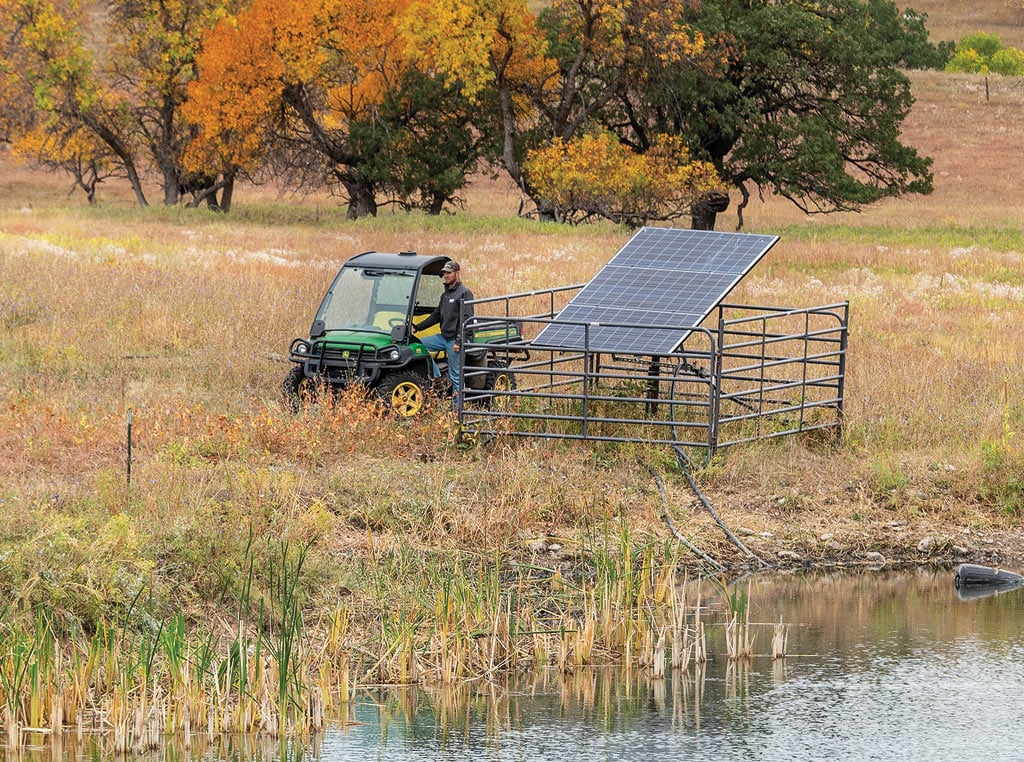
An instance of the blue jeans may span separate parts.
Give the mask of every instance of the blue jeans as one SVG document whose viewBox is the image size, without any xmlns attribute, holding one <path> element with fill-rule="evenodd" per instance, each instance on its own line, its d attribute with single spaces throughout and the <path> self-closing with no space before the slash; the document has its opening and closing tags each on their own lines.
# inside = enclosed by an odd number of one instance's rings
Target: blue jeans
<svg viewBox="0 0 1024 762">
<path fill-rule="evenodd" d="M 460 361 L 458 353 L 453 350 L 453 346 L 457 343 L 457 339 L 446 339 L 439 333 L 435 333 L 420 338 L 422 343 L 430 352 L 445 351 L 448 365 L 448 375 L 456 394 L 459 387 Z M 431 372 L 432 378 L 440 377 L 440 370 L 432 358 L 431 363 Z"/>
</svg>

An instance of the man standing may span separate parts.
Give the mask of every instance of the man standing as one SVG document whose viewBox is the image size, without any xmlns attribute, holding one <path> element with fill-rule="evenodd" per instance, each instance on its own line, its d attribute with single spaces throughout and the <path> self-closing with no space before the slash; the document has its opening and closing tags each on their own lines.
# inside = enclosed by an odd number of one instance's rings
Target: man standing
<svg viewBox="0 0 1024 762">
<path fill-rule="evenodd" d="M 444 281 L 445 288 L 438 305 L 424 320 L 413 327 L 418 331 L 440 323 L 440 333 L 420 337 L 423 344 L 430 352 L 445 351 L 448 364 L 448 374 L 453 390 L 453 407 L 457 407 L 458 401 L 455 392 L 458 388 L 460 369 L 459 353 L 460 347 L 458 342 L 461 329 L 466 320 L 474 315 L 473 307 L 469 302 L 474 298 L 472 292 L 461 281 L 460 264 L 450 259 L 443 267 L 441 275 Z M 440 373 L 436 365 L 432 363 L 432 373 L 434 378 L 440 377 Z"/>
</svg>

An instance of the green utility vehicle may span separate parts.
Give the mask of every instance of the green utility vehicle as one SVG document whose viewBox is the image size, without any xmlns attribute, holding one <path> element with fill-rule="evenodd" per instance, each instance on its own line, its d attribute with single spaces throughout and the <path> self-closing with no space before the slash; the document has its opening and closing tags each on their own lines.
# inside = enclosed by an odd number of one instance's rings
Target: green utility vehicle
<svg viewBox="0 0 1024 762">
<path fill-rule="evenodd" d="M 294 409 L 319 388 L 341 389 L 357 383 L 380 396 L 399 416 L 413 416 L 421 411 L 430 392 L 446 393 L 441 386 L 447 378 L 447 362 L 443 352 L 433 357 L 442 373 L 439 383 L 430 383 L 430 354 L 412 328 L 437 307 L 445 286 L 441 275 L 447 256 L 422 256 L 413 252 L 393 253 L 366 252 L 353 257 L 343 265 L 326 294 L 313 321 L 308 338 L 295 338 L 289 347 L 289 358 L 294 364 L 282 385 L 287 400 Z M 515 381 L 508 369 L 509 344 L 522 342 L 516 327 L 508 321 L 491 324 L 477 319 L 471 327 L 473 340 L 466 342 L 463 376 L 466 402 L 489 400 L 491 391 L 512 389 Z M 501 348 L 488 348 L 486 344 L 499 344 Z M 439 329 L 436 325 L 425 332 Z"/>
</svg>

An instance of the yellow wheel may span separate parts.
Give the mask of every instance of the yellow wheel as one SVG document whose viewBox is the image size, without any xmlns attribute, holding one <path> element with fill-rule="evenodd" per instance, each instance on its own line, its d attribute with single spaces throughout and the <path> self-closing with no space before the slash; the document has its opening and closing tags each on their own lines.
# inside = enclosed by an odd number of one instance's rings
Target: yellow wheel
<svg viewBox="0 0 1024 762">
<path fill-rule="evenodd" d="M 426 378 L 415 372 L 403 372 L 390 375 L 384 378 L 378 388 L 377 392 L 396 414 L 402 417 L 409 417 L 417 415 L 423 409 L 425 402 L 425 391 L 427 384 Z"/>
<path fill-rule="evenodd" d="M 506 369 L 498 372 L 494 373 L 491 388 L 496 391 L 506 392 L 515 389 L 514 377 Z"/>
<path fill-rule="evenodd" d="M 515 376 L 501 360 L 492 360 L 489 364 L 490 370 L 487 380 L 487 390 L 499 393 L 486 396 L 484 401 L 486 406 L 490 407 L 496 404 L 505 410 L 511 401 L 511 397 L 503 394 L 517 389 Z"/>
</svg>

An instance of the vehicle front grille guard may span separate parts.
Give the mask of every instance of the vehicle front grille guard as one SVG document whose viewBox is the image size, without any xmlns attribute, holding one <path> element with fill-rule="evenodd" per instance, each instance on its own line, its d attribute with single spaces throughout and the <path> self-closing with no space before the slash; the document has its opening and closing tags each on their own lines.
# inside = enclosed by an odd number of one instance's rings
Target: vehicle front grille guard
<svg viewBox="0 0 1024 762">
<path fill-rule="evenodd" d="M 311 348 L 319 346 L 319 350 L 304 356 L 308 373 L 322 375 L 329 379 L 339 377 L 331 371 L 342 371 L 341 377 L 361 378 L 370 376 L 366 371 L 366 364 L 372 360 L 376 365 L 380 361 L 376 345 L 363 342 L 352 342 L 353 349 L 330 346 L 326 341 L 314 342 Z M 304 355 L 293 355 L 299 357 Z"/>
</svg>

